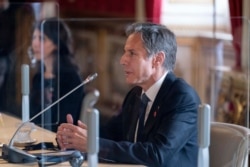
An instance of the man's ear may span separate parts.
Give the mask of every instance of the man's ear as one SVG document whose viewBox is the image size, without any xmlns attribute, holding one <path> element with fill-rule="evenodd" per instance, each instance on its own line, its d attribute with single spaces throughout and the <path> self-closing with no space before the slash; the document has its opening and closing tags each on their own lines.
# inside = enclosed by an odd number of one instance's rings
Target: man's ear
<svg viewBox="0 0 250 167">
<path fill-rule="evenodd" d="M 153 59 L 153 65 L 154 67 L 158 67 L 162 65 L 165 59 L 165 53 L 161 51 L 161 52 L 156 53 Z"/>
</svg>

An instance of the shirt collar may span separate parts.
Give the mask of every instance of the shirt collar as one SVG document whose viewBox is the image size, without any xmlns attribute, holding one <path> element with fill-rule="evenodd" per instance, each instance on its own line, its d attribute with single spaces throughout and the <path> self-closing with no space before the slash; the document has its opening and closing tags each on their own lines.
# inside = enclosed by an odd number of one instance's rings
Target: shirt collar
<svg viewBox="0 0 250 167">
<path fill-rule="evenodd" d="M 163 82 L 167 74 L 167 71 L 162 77 L 149 88 L 145 93 L 150 100 L 152 102 L 153 102 Z"/>
</svg>

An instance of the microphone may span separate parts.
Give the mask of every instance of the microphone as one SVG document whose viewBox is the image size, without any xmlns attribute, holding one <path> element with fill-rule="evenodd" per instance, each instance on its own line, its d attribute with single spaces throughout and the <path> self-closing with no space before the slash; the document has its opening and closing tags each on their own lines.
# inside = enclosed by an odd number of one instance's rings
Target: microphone
<svg viewBox="0 0 250 167">
<path fill-rule="evenodd" d="M 5 144 L 3 146 L 2 151 L 2 155 L 3 159 L 7 160 L 8 162 L 19 163 L 35 162 L 37 159 L 37 157 L 22 150 L 18 149 L 17 150 L 14 146 L 13 148 L 13 142 L 16 135 L 21 128 L 26 124 L 30 122 L 45 112 L 52 107 L 65 98 L 79 88 L 84 85 L 90 82 L 95 79 L 98 75 L 99 74 L 95 73 L 93 74 L 88 76 L 83 82 L 73 89 L 60 98 L 50 105 L 28 120 L 20 124 L 20 125 L 15 132 L 13 136 L 10 140 L 9 145 Z"/>
<path fill-rule="evenodd" d="M 27 64 L 23 64 L 22 67 L 22 120 L 23 122 L 28 121 L 30 116 L 29 115 L 30 111 L 29 113 L 29 66 Z"/>
</svg>

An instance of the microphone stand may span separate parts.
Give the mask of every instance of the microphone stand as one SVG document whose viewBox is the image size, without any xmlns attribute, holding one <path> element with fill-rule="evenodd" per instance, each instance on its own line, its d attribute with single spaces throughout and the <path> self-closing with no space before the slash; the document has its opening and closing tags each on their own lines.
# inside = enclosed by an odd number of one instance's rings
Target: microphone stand
<svg viewBox="0 0 250 167">
<path fill-rule="evenodd" d="M 87 145 L 88 167 L 94 167 L 98 166 L 98 162 L 99 142 L 99 112 L 94 106 L 98 99 L 100 94 L 98 90 L 94 90 L 86 95 L 86 98 L 84 98 L 84 103 L 86 108 L 87 109 L 83 110 L 85 115 L 83 116 L 84 120 L 83 120 L 87 125 L 89 130 L 87 132 Z"/>
<path fill-rule="evenodd" d="M 50 108 L 52 107 L 69 95 L 80 87 L 88 83 L 93 80 L 98 76 L 97 73 L 93 73 L 95 74 L 90 75 L 79 85 L 70 91 L 53 103 L 44 109 L 27 121 L 23 122 L 17 129 L 14 134 L 9 143 L 9 145 L 3 143 L 2 154 L 3 159 L 7 160 L 8 162 L 19 163 L 35 162 L 37 159 L 37 157 L 26 152 L 22 150 L 18 149 L 16 149 L 13 145 L 14 138 L 20 129 L 26 124 L 30 122 L 46 111 Z"/>
</svg>

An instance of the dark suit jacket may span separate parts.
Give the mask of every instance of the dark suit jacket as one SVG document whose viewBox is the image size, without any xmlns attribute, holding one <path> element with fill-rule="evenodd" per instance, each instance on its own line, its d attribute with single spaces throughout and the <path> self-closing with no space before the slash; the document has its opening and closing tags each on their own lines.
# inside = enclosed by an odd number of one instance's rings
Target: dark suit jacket
<svg viewBox="0 0 250 167">
<path fill-rule="evenodd" d="M 99 155 L 100 158 L 105 158 L 120 163 L 128 163 L 141 164 L 147 166 L 158 167 L 196 167 L 198 159 L 197 115 L 198 107 L 200 100 L 195 90 L 182 79 L 176 77 L 173 73 L 169 72 L 166 77 L 156 97 L 147 120 L 143 134 L 144 134 L 144 141 L 140 142 L 134 143 L 134 137 L 138 116 L 138 104 L 142 89 L 139 87 L 134 87 L 127 95 L 124 101 L 120 115 L 112 119 L 107 127 L 107 134 L 104 138 L 100 138 Z"/>
</svg>

